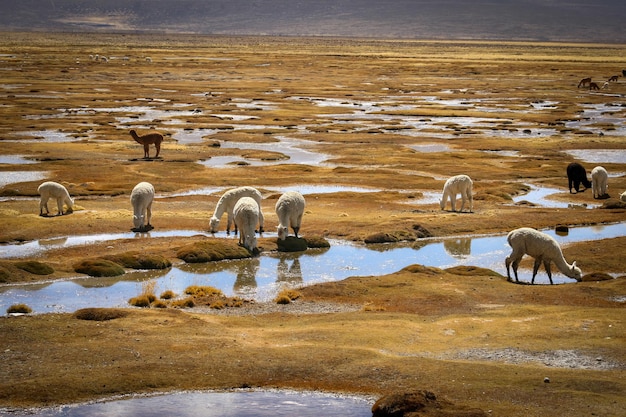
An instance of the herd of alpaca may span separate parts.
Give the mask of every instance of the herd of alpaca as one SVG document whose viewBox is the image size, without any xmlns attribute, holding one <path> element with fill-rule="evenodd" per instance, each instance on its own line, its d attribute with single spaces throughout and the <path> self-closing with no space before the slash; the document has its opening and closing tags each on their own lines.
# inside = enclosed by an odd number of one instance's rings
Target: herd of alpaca
<svg viewBox="0 0 626 417">
<path fill-rule="evenodd" d="M 592 77 L 587 77 L 580 80 L 578 84 L 577 88 L 588 86 L 589 90 L 600 90 L 599 86 L 596 82 L 592 82 Z M 611 82 L 618 82 L 619 75 L 613 75 L 606 80 L 602 85 L 602 89 L 608 88 Z M 626 70 L 621 71 L 624 73 Z M 626 76 L 626 73 L 623 75 Z"/>
<path fill-rule="evenodd" d="M 258 253 L 256 233 L 263 233 L 264 219 L 261 206 L 262 195 L 255 187 L 243 186 L 226 191 L 219 199 L 209 223 L 210 233 L 217 233 L 221 217 L 227 212 L 227 222 L 226 231 L 228 235 L 233 224 L 235 233 L 239 233 L 239 244 L 253 253 Z M 516 282 L 519 282 L 517 270 L 523 255 L 529 255 L 535 259 L 531 284 L 533 284 L 539 267 L 543 263 L 551 284 L 553 283 L 550 266 L 553 262 L 563 274 L 578 281 L 581 281 L 581 271 L 574 263 L 568 264 L 557 241 L 549 235 L 527 227 L 512 230 L 506 238 L 513 251 L 505 260 L 508 280 L 511 280 L 510 267 L 512 266 Z M 279 240 L 286 240 L 290 227 L 297 239 L 306 204 L 303 194 L 295 191 L 289 191 L 282 194 L 276 202 L 275 211 L 278 219 L 277 234 Z M 581 184 L 586 188 L 593 188 L 593 198 L 603 198 L 607 196 L 608 176 L 607 170 L 600 166 L 595 167 L 591 172 L 591 181 L 587 180 L 587 171 L 581 164 L 573 162 L 568 165 L 566 170 L 570 192 L 579 193 Z M 152 213 L 151 209 L 155 194 L 154 186 L 147 182 L 140 182 L 133 189 L 130 196 L 130 201 L 133 208 L 133 232 L 146 232 L 152 230 L 151 219 Z M 468 175 L 456 175 L 448 179 L 444 184 L 440 206 L 443 211 L 449 199 L 452 212 L 456 212 L 456 195 L 461 194 L 462 202 L 459 212 L 463 212 L 467 201 L 469 212 L 473 212 L 473 182 Z M 48 181 L 41 184 L 38 188 L 40 196 L 40 216 L 49 216 L 47 203 L 50 198 L 56 199 L 58 211 L 57 216 L 73 212 L 74 201 L 65 187 L 59 183 Z M 135 132 L 130 131 L 134 138 L 145 146 L 146 158 L 148 140 L 157 147 L 157 157 L 160 147 L 161 135 L 155 134 L 138 137 Z M 626 191 L 619 196 L 621 201 L 626 202 Z"/>
</svg>

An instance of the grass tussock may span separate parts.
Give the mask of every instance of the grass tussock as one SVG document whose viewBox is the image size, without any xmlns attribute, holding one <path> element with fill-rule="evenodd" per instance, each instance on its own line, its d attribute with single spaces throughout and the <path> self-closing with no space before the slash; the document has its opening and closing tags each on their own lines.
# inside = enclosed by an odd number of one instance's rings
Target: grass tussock
<svg viewBox="0 0 626 417">
<path fill-rule="evenodd" d="M 39 275 L 49 275 L 54 273 L 54 269 L 50 266 L 44 263 L 36 261 L 26 261 L 22 262 L 16 262 L 15 265 L 16 267 L 32 274 Z"/>
<path fill-rule="evenodd" d="M 112 261 L 101 258 L 84 260 L 74 265 L 75 272 L 89 275 L 95 277 L 109 277 L 123 275 L 125 272 L 124 268 L 120 265 Z"/>
<path fill-rule="evenodd" d="M 118 309 L 104 308 L 85 308 L 76 311 L 73 315 L 73 317 L 80 320 L 97 321 L 106 321 L 126 317 L 129 313 L 126 311 Z"/>
<path fill-rule="evenodd" d="M 236 241 L 226 241 L 222 239 L 212 239 L 187 245 L 179 249 L 176 256 L 187 263 L 200 263 L 230 259 L 241 259 L 251 257 L 250 252 L 246 249 L 237 245 Z"/>
<path fill-rule="evenodd" d="M 302 293 L 300 291 L 293 289 L 285 289 L 281 291 L 277 295 L 274 300 L 277 304 L 289 304 L 299 298 L 302 297 Z"/>
<path fill-rule="evenodd" d="M 29 314 L 33 311 L 30 307 L 25 304 L 17 304 L 10 306 L 7 310 L 7 314 Z"/>
<path fill-rule="evenodd" d="M 106 259 L 121 265 L 126 268 L 141 270 L 160 270 L 169 268 L 172 264 L 168 259 L 161 255 L 155 254 L 148 254 L 136 252 L 133 251 L 121 254 L 105 256 L 104 259 Z"/>
<path fill-rule="evenodd" d="M 221 296 L 223 295 L 222 291 L 214 287 L 208 286 L 197 286 L 193 285 L 195 286 L 190 286 L 185 289 L 185 294 L 197 297 L 212 296 Z"/>
</svg>

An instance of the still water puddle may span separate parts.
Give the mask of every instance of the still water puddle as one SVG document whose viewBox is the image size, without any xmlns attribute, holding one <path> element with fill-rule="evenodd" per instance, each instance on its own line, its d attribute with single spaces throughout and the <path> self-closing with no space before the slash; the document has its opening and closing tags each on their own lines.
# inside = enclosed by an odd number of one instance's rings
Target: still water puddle
<svg viewBox="0 0 626 417">
<path fill-rule="evenodd" d="M 600 163 L 605 163 L 626 164 L 626 151 L 623 149 L 581 149 L 577 150 L 570 150 L 564 151 L 573 157 L 584 162 L 602 164 Z"/>
<path fill-rule="evenodd" d="M 292 253 L 267 252 L 256 258 L 198 264 L 180 264 L 163 271 L 139 271 L 112 278 L 100 278 L 86 277 L 72 280 L 30 284 L 0 286 L 0 311 L 5 311 L 9 306 L 20 303 L 28 304 L 35 313 L 70 312 L 86 307 L 128 307 L 127 300 L 140 294 L 145 283 L 149 281 L 154 285 L 155 295 L 170 290 L 181 295 L 189 285 L 207 285 L 219 288 L 226 296 L 238 296 L 259 301 L 270 301 L 283 288 L 340 280 L 353 276 L 375 276 L 393 273 L 413 263 L 442 268 L 464 265 L 480 266 L 506 275 L 504 260 L 511 252 L 504 235 L 492 236 L 462 236 L 443 239 L 426 239 L 412 243 L 369 245 L 359 245 L 341 241 L 332 241 L 329 249 L 310 249 L 304 252 Z M 551 231 L 546 231 L 562 245 L 574 242 L 612 238 L 626 235 L 626 223 L 572 228 L 567 236 L 559 236 Z M 557 272 L 553 276 L 554 283 L 570 283 L 575 281 Z M 534 282 L 541 284 L 549 284 L 546 272 L 541 272 Z M 531 270 L 520 271 L 520 279 L 530 281 Z M 237 239 L 220 232 L 222 238 Z M 185 235 L 202 233 L 187 231 Z M 150 232 L 150 236 L 158 236 L 158 232 Z M 118 234 L 110 238 L 120 238 Z"/>
<path fill-rule="evenodd" d="M 284 416 L 315 417 L 321 416 L 364 417 L 371 417 L 372 401 L 364 398 L 315 392 L 275 391 L 236 391 L 232 392 L 185 392 L 151 396 L 139 396 L 129 399 L 62 406 L 40 410 L 28 410 L 23 413 L 17 412 L 10 414 L 18 416 L 57 417 L 109 416 L 122 417 L 168 417 L 172 416 L 183 417 L 265 417 Z"/>
</svg>

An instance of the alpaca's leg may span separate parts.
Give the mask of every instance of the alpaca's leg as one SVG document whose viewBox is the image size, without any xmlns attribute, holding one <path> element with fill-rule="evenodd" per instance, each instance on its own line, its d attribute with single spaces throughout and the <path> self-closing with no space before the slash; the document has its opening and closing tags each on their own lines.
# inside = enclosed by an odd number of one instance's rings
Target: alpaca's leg
<svg viewBox="0 0 626 417">
<path fill-rule="evenodd" d="M 464 212 L 463 211 L 466 201 L 466 197 L 465 193 L 462 192 L 461 194 L 462 200 L 462 204 L 460 210 L 460 212 Z"/>
<path fill-rule="evenodd" d="M 535 258 L 534 262 L 533 273 L 532 277 L 531 284 L 534 284 L 534 280 L 538 271 L 539 267 L 540 266 L 542 262 L 542 258 L 540 257 L 536 258 Z"/>
<path fill-rule="evenodd" d="M 551 275 L 550 261 L 546 260 L 545 259 L 543 263 L 547 274 L 551 285 L 553 283 Z"/>
<path fill-rule="evenodd" d="M 226 233 L 229 234 L 230 234 L 231 224 L 232 226 L 233 221 L 232 217 L 232 213 L 228 212 L 227 213 L 227 220 Z M 237 227 L 235 222 L 235 229 Z"/>
<path fill-rule="evenodd" d="M 48 200 L 48 198 L 41 197 L 40 202 L 40 214 L 42 217 L 44 213 L 43 212 L 45 208 L 45 213 L 48 214 L 49 212 L 47 204 Z"/>
<path fill-rule="evenodd" d="M 149 144 L 147 143 L 145 143 L 143 144 L 144 148 L 144 159 L 149 159 Z"/>
<path fill-rule="evenodd" d="M 511 258 L 509 257 L 508 256 L 505 260 L 505 264 L 507 272 L 507 277 L 509 281 L 511 281 L 510 270 Z"/>
<path fill-rule="evenodd" d="M 58 210 L 57 215 L 63 215 L 63 207 L 64 199 L 61 197 L 56 199 L 57 201 L 57 206 Z"/>
<path fill-rule="evenodd" d="M 455 207 L 456 203 L 456 193 L 451 193 L 450 196 L 451 209 L 454 213 L 456 211 Z"/>
<path fill-rule="evenodd" d="M 151 226 L 151 208 L 152 202 L 150 202 L 147 207 L 146 210 L 146 217 L 145 217 L 147 221 L 146 226 Z"/>
<path fill-rule="evenodd" d="M 473 200 L 472 193 L 471 189 L 467 191 L 468 197 L 467 195 L 469 202 L 469 211 L 470 213 L 473 212 Z"/>
<path fill-rule="evenodd" d="M 259 233 L 263 233 L 264 231 L 264 217 L 259 204 Z"/>
<path fill-rule="evenodd" d="M 155 158 L 158 158 L 160 152 L 161 144 L 160 142 L 156 141 L 155 142 L 156 153 Z"/>
</svg>

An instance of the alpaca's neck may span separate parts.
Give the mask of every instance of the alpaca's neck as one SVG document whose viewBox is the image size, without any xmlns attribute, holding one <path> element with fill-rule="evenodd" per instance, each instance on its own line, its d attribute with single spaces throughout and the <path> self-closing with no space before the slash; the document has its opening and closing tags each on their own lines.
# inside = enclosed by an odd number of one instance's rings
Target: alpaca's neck
<svg viewBox="0 0 626 417">
<path fill-rule="evenodd" d="M 553 261 L 559 270 L 565 275 L 571 278 L 574 278 L 572 269 L 572 265 L 568 264 L 563 255 L 561 251 L 557 256 L 553 260 Z"/>
<path fill-rule="evenodd" d="M 140 137 L 135 133 L 137 132 L 131 131 L 131 135 L 135 141 L 141 144 L 143 144 L 143 142 Z"/>
<path fill-rule="evenodd" d="M 215 217 L 219 219 L 224 213 L 226 209 L 226 203 L 225 203 L 224 199 L 220 198 L 215 208 L 214 214 L 214 218 Z"/>
</svg>

